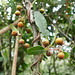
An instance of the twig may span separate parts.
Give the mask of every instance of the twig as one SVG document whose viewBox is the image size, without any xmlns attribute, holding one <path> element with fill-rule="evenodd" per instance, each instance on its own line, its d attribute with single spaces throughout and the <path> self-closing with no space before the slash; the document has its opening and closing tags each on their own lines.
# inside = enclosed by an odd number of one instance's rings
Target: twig
<svg viewBox="0 0 75 75">
<path fill-rule="evenodd" d="M 38 34 L 36 38 L 32 41 L 32 47 L 35 41 L 36 42 L 40 37 L 39 31 Z"/>
<path fill-rule="evenodd" d="M 52 42 L 49 46 L 51 47 L 55 41 L 57 36 L 57 28 L 55 26 L 55 34 L 54 38 Z"/>
<path fill-rule="evenodd" d="M 33 37 L 36 38 L 38 33 L 37 32 L 36 26 L 34 24 L 33 14 L 31 8 L 31 2 L 30 4 L 29 0 L 25 0 L 26 7 L 28 18 L 29 21 L 33 30 Z M 33 75 L 37 75 L 36 72 L 37 70 L 38 72 L 38 64 L 36 65 L 35 66 L 33 74 L 34 73 Z M 34 61 L 37 61 L 38 60 L 38 56 L 36 56 L 38 55 L 34 56 Z M 34 42 L 33 46 L 37 46 L 38 45 L 38 41 Z M 26 3 L 27 3 L 27 4 L 26 5 Z"/>
<path fill-rule="evenodd" d="M 36 1 L 38 0 L 34 0 L 32 3 L 32 6 Z"/>
</svg>

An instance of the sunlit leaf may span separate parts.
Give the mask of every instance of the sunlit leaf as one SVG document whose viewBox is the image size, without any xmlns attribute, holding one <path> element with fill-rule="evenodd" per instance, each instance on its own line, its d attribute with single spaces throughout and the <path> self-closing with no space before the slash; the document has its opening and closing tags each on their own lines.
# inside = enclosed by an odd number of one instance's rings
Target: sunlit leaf
<svg viewBox="0 0 75 75">
<path fill-rule="evenodd" d="M 63 52 L 65 55 L 64 59 L 68 58 L 69 54 L 67 52 Z"/>
<path fill-rule="evenodd" d="M 49 31 L 47 29 L 47 23 L 45 18 L 39 11 L 35 11 L 34 14 L 35 22 L 37 26 L 38 27 L 40 32 L 45 36 L 47 37 L 49 35 Z"/>
</svg>

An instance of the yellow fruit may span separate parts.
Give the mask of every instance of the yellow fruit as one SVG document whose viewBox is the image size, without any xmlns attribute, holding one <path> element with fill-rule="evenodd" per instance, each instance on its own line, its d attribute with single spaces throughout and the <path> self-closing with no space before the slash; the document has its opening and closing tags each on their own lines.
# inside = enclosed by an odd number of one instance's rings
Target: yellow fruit
<svg viewBox="0 0 75 75">
<path fill-rule="evenodd" d="M 22 8 L 22 6 L 21 5 L 17 5 L 16 9 L 17 7 L 17 10 L 21 10 Z"/>
<path fill-rule="evenodd" d="M 44 41 L 43 39 L 43 44 L 46 48 L 49 44 L 49 40 L 45 39 Z"/>
<path fill-rule="evenodd" d="M 11 34 L 13 35 L 11 36 L 17 36 L 17 32 L 13 30 Z"/>
<path fill-rule="evenodd" d="M 62 45 L 63 43 L 63 39 L 62 38 L 58 38 L 57 37 L 56 42 L 58 45 Z"/>
<path fill-rule="evenodd" d="M 18 25 L 19 27 L 23 27 L 24 26 L 22 22 L 19 22 Z"/>
<path fill-rule="evenodd" d="M 24 47 L 27 48 L 29 48 L 31 46 L 27 43 L 25 43 Z"/>
<path fill-rule="evenodd" d="M 59 59 L 63 59 L 64 57 L 65 56 L 63 52 L 59 52 L 57 55 L 57 56 Z"/>
<path fill-rule="evenodd" d="M 44 8 L 41 8 L 40 11 L 42 13 L 44 13 L 45 9 L 44 11 Z"/>
<path fill-rule="evenodd" d="M 15 13 L 16 16 L 19 16 L 21 14 L 20 11 L 17 10 Z"/>
<path fill-rule="evenodd" d="M 19 42 L 19 44 L 24 44 L 26 42 L 22 39 L 20 39 Z"/>
</svg>

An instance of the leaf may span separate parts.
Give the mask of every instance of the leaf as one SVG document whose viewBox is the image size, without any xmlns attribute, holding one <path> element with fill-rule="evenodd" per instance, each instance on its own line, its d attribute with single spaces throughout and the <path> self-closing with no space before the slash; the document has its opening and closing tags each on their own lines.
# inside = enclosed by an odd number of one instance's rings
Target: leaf
<svg viewBox="0 0 75 75">
<path fill-rule="evenodd" d="M 16 27 L 11 24 L 11 29 L 15 31 L 19 34 L 19 32 Z"/>
<path fill-rule="evenodd" d="M 41 46 L 34 46 L 36 47 L 32 47 L 28 49 L 27 48 L 27 53 L 30 55 L 38 55 L 43 53 L 44 52 L 44 48 Z"/>
<path fill-rule="evenodd" d="M 75 20 L 71 21 L 75 24 Z"/>
<path fill-rule="evenodd" d="M 65 54 L 64 59 L 65 59 L 70 55 L 66 52 L 62 52 Z"/>
<path fill-rule="evenodd" d="M 47 23 L 45 18 L 39 11 L 35 11 L 34 14 L 35 22 L 37 26 L 38 27 L 40 32 L 45 36 L 47 36 L 45 37 L 49 36 L 49 31 L 47 29 Z"/>
</svg>

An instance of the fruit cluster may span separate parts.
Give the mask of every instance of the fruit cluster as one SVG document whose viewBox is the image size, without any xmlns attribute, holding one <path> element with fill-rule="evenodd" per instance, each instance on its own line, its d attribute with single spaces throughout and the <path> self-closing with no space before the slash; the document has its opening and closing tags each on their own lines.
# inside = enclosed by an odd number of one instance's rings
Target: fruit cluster
<svg viewBox="0 0 75 75">
<path fill-rule="evenodd" d="M 19 44 L 23 45 L 25 48 L 29 48 L 31 46 L 27 43 L 25 43 L 24 39 L 20 39 L 19 42 Z M 22 8 L 22 6 L 21 5 L 17 5 L 17 8 L 16 6 L 17 11 L 15 13 L 16 17 L 17 16 L 21 15 L 21 12 L 20 12 Z M 18 23 L 17 26 L 21 28 L 24 27 L 24 22 L 23 24 L 24 20 L 25 19 L 21 18 Z M 19 35 L 14 29 L 11 34 L 13 35 L 11 36 L 15 36 Z M 28 34 L 31 33 L 31 29 L 29 28 L 27 28 L 26 31 Z"/>
<path fill-rule="evenodd" d="M 42 40 L 44 41 L 42 42 L 44 46 L 44 47 L 48 47 L 45 49 L 47 49 L 46 54 L 47 56 L 51 56 L 53 54 L 48 50 L 52 50 L 50 49 L 49 48 L 49 40 L 48 39 L 44 39 L 46 40 Z M 63 59 L 65 55 L 64 54 L 62 51 L 61 52 L 59 48 L 58 47 L 59 54 L 58 52 L 57 56 L 59 59 Z M 63 39 L 61 38 L 57 38 L 55 42 L 56 42 L 57 45 L 61 45 L 62 47 L 63 43 Z M 52 49 L 55 50 L 57 48 Z"/>
</svg>

